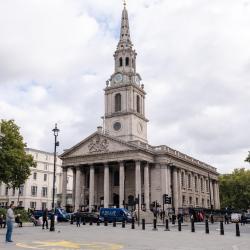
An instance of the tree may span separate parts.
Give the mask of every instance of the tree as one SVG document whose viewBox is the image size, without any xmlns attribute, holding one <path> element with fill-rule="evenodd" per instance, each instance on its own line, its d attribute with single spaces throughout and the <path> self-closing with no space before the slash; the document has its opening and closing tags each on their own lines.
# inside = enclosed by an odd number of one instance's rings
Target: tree
<svg viewBox="0 0 250 250">
<path fill-rule="evenodd" d="M 236 169 L 230 174 L 221 175 L 219 179 L 220 190 L 220 194 L 221 206 L 224 207 L 230 207 L 236 209 L 248 209 L 250 206 L 250 170 L 247 170 L 243 168 L 241 169 Z"/>
<path fill-rule="evenodd" d="M 30 175 L 31 174 L 30 167 L 37 166 L 33 159 L 31 155 L 26 154 L 25 149 L 26 144 L 23 142 L 23 138 L 20 133 L 19 128 L 13 120 L 5 121 L 7 120 L 1 120 L 1 127 L 4 137 L 0 141 L 0 181 L 8 185 L 8 187 L 19 188 L 20 192 L 20 186 L 23 185 Z"/>
<path fill-rule="evenodd" d="M 250 150 L 247 157 L 245 160 L 245 161 L 250 163 Z"/>
</svg>

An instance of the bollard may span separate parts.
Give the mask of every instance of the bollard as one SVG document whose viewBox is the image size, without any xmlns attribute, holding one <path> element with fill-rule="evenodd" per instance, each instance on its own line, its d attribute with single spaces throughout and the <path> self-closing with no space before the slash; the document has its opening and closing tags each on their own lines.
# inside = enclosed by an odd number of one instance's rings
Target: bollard
<svg viewBox="0 0 250 250">
<path fill-rule="evenodd" d="M 125 228 L 125 219 L 123 219 L 122 224 L 122 228 Z"/>
<path fill-rule="evenodd" d="M 135 229 L 135 224 L 134 226 L 135 221 L 133 216 L 132 219 L 131 229 Z"/>
<path fill-rule="evenodd" d="M 113 222 L 113 227 L 116 227 L 116 219 L 114 219 Z"/>
<path fill-rule="evenodd" d="M 211 217 L 211 223 L 214 224 L 214 218 L 212 214 Z"/>
<path fill-rule="evenodd" d="M 83 225 L 86 225 L 85 217 L 83 217 Z"/>
<path fill-rule="evenodd" d="M 236 236 L 239 237 L 240 236 L 239 223 L 237 221 L 236 226 Z"/>
<path fill-rule="evenodd" d="M 151 230 L 156 231 L 157 231 L 157 221 L 158 220 L 154 219 L 153 224 L 153 229 Z"/>
<path fill-rule="evenodd" d="M 191 219 L 191 232 L 195 232 L 195 228 L 194 219 Z"/>
<path fill-rule="evenodd" d="M 104 220 L 104 226 L 108 226 L 108 222 L 106 217 Z"/>
<path fill-rule="evenodd" d="M 169 228 L 169 220 L 167 218 L 165 221 L 165 231 L 170 231 Z"/>
<path fill-rule="evenodd" d="M 92 218 L 90 217 L 89 225 L 93 226 L 92 225 Z"/>
<path fill-rule="evenodd" d="M 181 220 L 178 220 L 178 231 L 181 231 Z"/>
<path fill-rule="evenodd" d="M 206 234 L 209 234 L 209 228 L 208 219 L 206 219 L 205 222 L 205 230 Z"/>
<path fill-rule="evenodd" d="M 73 213 L 71 216 L 70 224 L 74 224 L 73 221 L 74 223 Z"/>
<path fill-rule="evenodd" d="M 220 235 L 224 235 L 224 228 L 223 221 L 220 221 Z"/>
<path fill-rule="evenodd" d="M 142 230 L 145 230 L 145 219 L 142 219 Z"/>
</svg>

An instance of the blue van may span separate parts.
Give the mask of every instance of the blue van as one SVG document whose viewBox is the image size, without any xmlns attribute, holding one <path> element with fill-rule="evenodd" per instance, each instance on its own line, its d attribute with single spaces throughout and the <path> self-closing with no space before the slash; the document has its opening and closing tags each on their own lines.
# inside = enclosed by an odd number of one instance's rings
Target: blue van
<svg viewBox="0 0 250 250">
<path fill-rule="evenodd" d="M 124 220 L 128 222 L 131 222 L 132 220 L 132 215 L 127 209 L 123 208 L 101 208 L 100 211 L 100 217 L 102 220 L 106 220 L 105 219 L 109 222 L 117 221 L 118 222 L 122 222 Z"/>
</svg>

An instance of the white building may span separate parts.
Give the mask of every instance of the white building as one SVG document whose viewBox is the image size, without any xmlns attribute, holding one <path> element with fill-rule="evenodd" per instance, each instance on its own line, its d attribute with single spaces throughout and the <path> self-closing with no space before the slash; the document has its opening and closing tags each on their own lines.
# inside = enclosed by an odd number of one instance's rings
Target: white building
<svg viewBox="0 0 250 250">
<path fill-rule="evenodd" d="M 15 206 L 20 205 L 26 209 L 30 208 L 39 209 L 46 208 L 51 209 L 52 205 L 53 181 L 54 157 L 53 153 L 50 153 L 34 149 L 26 148 L 25 150 L 27 154 L 31 154 L 36 162 L 37 166 L 31 169 L 31 174 L 25 184 L 20 188 L 19 203 L 18 202 L 18 189 L 8 188 L 3 182 L 0 186 L 0 205 L 4 206 L 13 203 Z M 56 166 L 56 181 L 55 204 L 60 206 L 60 202 L 62 194 L 62 177 L 61 160 L 57 157 Z M 72 174 L 69 174 L 67 181 L 67 203 L 71 204 L 72 200 Z"/>
</svg>

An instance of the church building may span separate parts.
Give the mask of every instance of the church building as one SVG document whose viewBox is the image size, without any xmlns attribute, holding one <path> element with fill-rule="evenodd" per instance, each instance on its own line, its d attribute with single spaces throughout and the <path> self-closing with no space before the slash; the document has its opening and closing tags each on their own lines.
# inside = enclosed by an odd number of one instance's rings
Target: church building
<svg viewBox="0 0 250 250">
<path fill-rule="evenodd" d="M 106 83 L 105 91 L 105 113 L 103 117 L 103 127 L 98 127 L 96 132 L 66 151 L 61 155 L 63 172 L 62 190 L 62 207 L 66 206 L 67 173 L 69 169 L 73 171 L 73 209 L 86 208 L 92 211 L 102 207 L 125 207 L 129 209 L 139 208 L 147 212 L 158 204 L 163 208 L 179 213 L 186 208 L 207 208 L 220 209 L 218 178 L 218 173 L 215 168 L 165 145 L 153 146 L 148 143 L 147 130 L 148 121 L 145 111 L 145 99 L 146 93 L 136 66 L 136 60 L 137 54 L 133 46 L 130 35 L 128 13 L 125 4 L 122 13 L 120 37 L 114 56 L 114 72 Z"/>
</svg>

